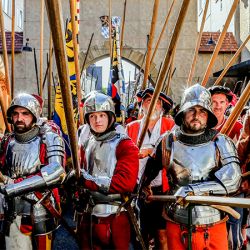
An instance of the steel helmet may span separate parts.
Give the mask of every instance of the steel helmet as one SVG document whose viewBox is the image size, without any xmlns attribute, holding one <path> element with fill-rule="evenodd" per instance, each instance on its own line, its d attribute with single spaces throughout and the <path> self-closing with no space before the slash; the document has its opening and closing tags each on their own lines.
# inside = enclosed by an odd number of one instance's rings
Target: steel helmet
<svg viewBox="0 0 250 250">
<path fill-rule="evenodd" d="M 207 128 L 212 128 L 216 126 L 218 122 L 217 118 L 216 117 L 213 113 L 211 107 L 211 95 L 209 91 L 205 88 L 199 84 L 196 84 L 185 90 L 181 102 L 180 110 L 179 111 L 175 117 L 175 123 L 180 126 L 182 124 L 182 120 L 184 112 L 185 111 L 190 108 L 198 105 L 206 109 L 208 113 Z"/>
<path fill-rule="evenodd" d="M 114 104 L 110 96 L 108 96 L 102 93 L 95 91 L 93 91 L 89 93 L 87 98 L 84 103 L 84 113 L 86 121 L 88 122 L 88 116 L 90 113 L 99 112 L 110 112 L 115 118 L 115 109 Z"/>
<path fill-rule="evenodd" d="M 35 123 L 37 121 L 40 116 L 40 110 L 41 108 L 39 103 L 37 99 L 31 95 L 26 93 L 21 93 L 12 100 L 10 106 L 7 111 L 7 116 L 8 122 L 12 124 L 13 122 L 11 116 L 11 115 L 13 111 L 16 107 L 21 107 L 25 108 L 31 112 L 35 119 Z"/>
</svg>

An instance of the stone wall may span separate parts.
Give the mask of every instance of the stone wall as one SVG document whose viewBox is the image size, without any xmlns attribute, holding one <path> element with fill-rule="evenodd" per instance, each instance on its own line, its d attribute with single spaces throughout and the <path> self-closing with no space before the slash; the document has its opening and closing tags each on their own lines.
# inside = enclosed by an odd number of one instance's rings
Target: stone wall
<svg viewBox="0 0 250 250">
<path fill-rule="evenodd" d="M 140 66 L 146 47 L 146 37 L 150 30 L 153 6 L 154 1 L 150 0 L 127 0 L 127 7 L 124 37 L 123 57 L 138 66 Z M 109 56 L 109 42 L 102 37 L 101 32 L 101 24 L 99 17 L 103 15 L 108 15 L 108 1 L 98 0 L 80 0 L 80 33 L 79 37 L 80 51 L 80 61 L 82 62 L 92 33 L 95 33 L 86 66 L 103 58 Z M 172 80 L 171 91 L 173 98 L 178 102 L 186 84 L 187 77 L 191 66 L 192 59 L 197 37 L 197 1 L 190 1 L 190 5 L 188 11 L 181 33 L 176 52 L 175 63 L 176 70 Z M 30 93 L 37 92 L 34 62 L 34 53 L 23 52 L 22 54 L 16 55 L 15 70 L 16 87 L 15 92 L 26 91 Z M 40 0 L 25 0 L 25 10 L 24 39 L 29 37 L 31 46 L 36 49 L 37 61 L 39 71 L 40 37 Z M 154 81 L 156 78 L 160 65 L 164 58 L 180 8 L 181 1 L 176 1 L 168 26 L 164 34 L 155 58 L 151 68 L 151 74 Z M 156 31 L 153 48 L 160 33 L 167 14 L 170 7 L 171 1 L 160 1 L 160 5 L 156 27 Z M 210 58 L 211 54 L 199 56 L 194 78 L 193 82 L 202 77 Z M 43 71 L 45 74 L 46 68 L 46 54 L 49 48 L 49 39 L 50 33 L 47 18 L 46 10 L 45 9 L 44 42 L 44 67 Z M 119 0 L 112 0 L 112 15 L 123 16 L 123 1 Z M 225 67 L 229 59 L 233 55 L 220 55 L 213 70 L 217 71 Z M 69 7 L 69 1 L 62 0 L 63 8 L 63 20 L 70 16 Z M 54 65 L 54 73 L 56 74 L 55 63 Z M 46 98 L 46 89 L 44 95 Z"/>
</svg>

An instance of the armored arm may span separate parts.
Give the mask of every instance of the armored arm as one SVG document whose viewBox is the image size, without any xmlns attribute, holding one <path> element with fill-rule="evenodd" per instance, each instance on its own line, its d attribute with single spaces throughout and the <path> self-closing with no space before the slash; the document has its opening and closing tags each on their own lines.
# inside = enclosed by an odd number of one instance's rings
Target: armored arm
<svg viewBox="0 0 250 250">
<path fill-rule="evenodd" d="M 207 181 L 200 183 L 188 185 L 194 193 L 198 195 L 200 194 L 209 193 L 221 195 L 225 194 L 229 194 L 237 191 L 240 185 L 241 179 L 241 172 L 239 164 L 240 164 L 235 146 L 231 139 L 223 135 L 219 135 L 216 140 L 215 143 L 219 151 L 220 157 L 220 162 L 222 167 L 217 171 L 215 173 L 215 181 Z"/>
<path fill-rule="evenodd" d="M 5 191 L 8 196 L 16 196 L 36 190 L 51 186 L 57 184 L 62 183 L 65 177 L 65 172 L 63 167 L 64 149 L 64 142 L 60 136 L 53 132 L 48 132 L 42 136 L 42 140 L 46 147 L 46 155 L 48 164 L 44 166 L 40 169 L 40 173 L 37 174 L 31 177 L 29 177 L 19 182 L 11 184 L 7 184 L 5 187 Z"/>
</svg>

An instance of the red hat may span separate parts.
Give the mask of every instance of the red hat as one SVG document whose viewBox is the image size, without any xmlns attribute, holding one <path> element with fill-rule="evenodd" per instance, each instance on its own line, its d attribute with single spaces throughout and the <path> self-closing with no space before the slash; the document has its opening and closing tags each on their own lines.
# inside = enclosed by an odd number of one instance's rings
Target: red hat
<svg viewBox="0 0 250 250">
<path fill-rule="evenodd" d="M 36 98 L 39 103 L 41 108 L 43 108 L 43 104 L 44 102 L 41 96 L 40 96 L 36 94 L 31 94 L 32 96 Z"/>
</svg>

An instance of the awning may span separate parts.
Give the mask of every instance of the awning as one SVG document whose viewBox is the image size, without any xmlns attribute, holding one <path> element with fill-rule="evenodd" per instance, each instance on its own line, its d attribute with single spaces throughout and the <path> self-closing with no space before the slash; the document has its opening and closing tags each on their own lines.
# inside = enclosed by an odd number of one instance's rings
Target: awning
<svg viewBox="0 0 250 250">
<path fill-rule="evenodd" d="M 249 60 L 242 62 L 238 64 L 231 66 L 225 75 L 225 77 L 243 77 L 247 76 L 250 77 L 250 60 Z M 219 77 L 223 70 L 213 73 L 214 78 L 215 77 Z"/>
</svg>

